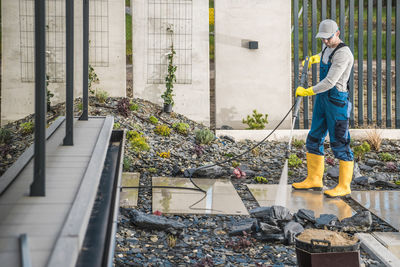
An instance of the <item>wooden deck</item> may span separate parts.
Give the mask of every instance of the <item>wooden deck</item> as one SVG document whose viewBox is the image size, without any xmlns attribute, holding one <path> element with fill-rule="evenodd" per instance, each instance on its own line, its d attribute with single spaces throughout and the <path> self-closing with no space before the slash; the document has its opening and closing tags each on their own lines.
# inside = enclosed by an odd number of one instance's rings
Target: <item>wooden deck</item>
<svg viewBox="0 0 400 267">
<path fill-rule="evenodd" d="M 74 266 L 83 241 L 102 170 L 113 126 L 113 117 L 91 118 L 87 121 L 74 121 L 74 146 L 63 146 L 62 141 L 65 135 L 65 121 L 46 142 L 46 197 L 29 197 L 30 184 L 33 180 L 33 160 L 26 166 L 7 190 L 0 198 L 0 266 L 21 266 L 21 253 L 19 243 L 20 234 L 27 234 L 29 252 L 32 266 Z"/>
</svg>

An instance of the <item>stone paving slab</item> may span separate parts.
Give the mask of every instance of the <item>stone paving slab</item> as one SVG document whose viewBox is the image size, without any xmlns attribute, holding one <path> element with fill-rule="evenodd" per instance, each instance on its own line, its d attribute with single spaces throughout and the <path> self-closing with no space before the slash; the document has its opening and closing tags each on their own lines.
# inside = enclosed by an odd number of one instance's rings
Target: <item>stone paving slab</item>
<svg viewBox="0 0 400 267">
<path fill-rule="evenodd" d="M 360 204 L 367 209 L 368 209 L 377 216 L 392 226 L 397 230 L 400 230 L 400 214 L 399 216 L 400 208 L 400 191 L 354 191 L 351 193 L 351 197 Z"/>
<path fill-rule="evenodd" d="M 121 192 L 120 193 L 120 207 L 129 208 L 135 207 L 137 206 L 138 196 L 138 189 L 135 189 L 123 188 Z M 122 174 L 122 187 L 139 186 L 140 173 L 131 173 L 125 172 L 123 173 Z"/>
<path fill-rule="evenodd" d="M 207 192 L 206 196 L 205 194 L 199 191 L 178 189 L 158 188 L 153 188 L 153 211 L 157 210 L 164 213 L 179 214 L 207 214 L 244 215 L 248 215 L 248 212 L 241 199 L 231 182 L 225 179 L 193 179 L 194 183 Z M 170 186 L 196 188 L 195 187 L 188 178 L 153 177 L 152 182 L 153 186 Z"/>
<path fill-rule="evenodd" d="M 400 232 L 373 232 L 372 235 L 383 245 L 398 258 L 400 263 Z"/>
<path fill-rule="evenodd" d="M 341 220 L 345 218 L 350 217 L 356 213 L 347 203 L 340 199 L 328 198 L 324 196 L 322 191 L 296 190 L 292 189 L 291 185 L 288 185 L 286 191 L 287 195 L 286 200 L 286 207 L 293 212 L 297 212 L 300 208 L 309 209 L 314 211 L 317 218 L 321 214 L 334 214 Z M 247 186 L 254 197 L 260 206 L 270 206 L 275 205 L 275 201 L 278 191 L 278 184 L 248 184 Z"/>
</svg>

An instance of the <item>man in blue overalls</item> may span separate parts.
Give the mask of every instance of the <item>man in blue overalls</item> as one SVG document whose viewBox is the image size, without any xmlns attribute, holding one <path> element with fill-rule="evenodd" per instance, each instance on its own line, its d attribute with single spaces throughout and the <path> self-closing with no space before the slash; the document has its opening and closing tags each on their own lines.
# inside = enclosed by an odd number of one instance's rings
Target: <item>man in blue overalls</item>
<svg viewBox="0 0 400 267">
<path fill-rule="evenodd" d="M 311 129 L 308 134 L 306 144 L 307 152 L 307 166 L 308 174 L 305 180 L 299 183 L 293 183 L 293 189 L 309 189 L 322 190 L 323 186 L 324 160 L 324 139 L 329 131 L 330 144 L 335 157 L 339 159 L 339 182 L 337 186 L 331 190 L 327 190 L 323 193 L 330 197 L 338 197 L 345 196 L 351 193 L 350 184 L 352 179 L 354 163 L 353 158 L 353 154 L 350 147 L 349 118 L 351 108 L 351 104 L 348 99 L 348 88 L 347 84 L 352 68 L 354 60 L 351 50 L 339 38 L 340 32 L 335 21 L 328 19 L 321 22 L 319 26 L 319 31 L 315 38 L 322 38 L 324 46 L 322 52 L 316 55 L 310 57 L 309 66 L 316 63 L 320 63 L 320 82 L 313 86 L 308 88 L 298 87 L 296 90 L 296 96 L 305 96 L 316 95 L 313 111 Z"/>
</svg>

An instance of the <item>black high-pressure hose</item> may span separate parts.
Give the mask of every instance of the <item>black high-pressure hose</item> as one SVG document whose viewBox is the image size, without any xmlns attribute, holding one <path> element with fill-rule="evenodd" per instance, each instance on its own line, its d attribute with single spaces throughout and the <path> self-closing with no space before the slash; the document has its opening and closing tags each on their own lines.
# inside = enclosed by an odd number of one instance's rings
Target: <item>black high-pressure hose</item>
<svg viewBox="0 0 400 267">
<path fill-rule="evenodd" d="M 189 169 L 184 171 L 184 174 L 196 188 L 185 187 L 165 186 L 137 186 L 121 187 L 121 190 L 125 188 L 129 189 L 148 188 L 156 188 L 177 189 L 181 189 L 188 190 L 199 191 L 205 194 L 203 198 L 188 207 L 192 209 L 203 210 L 211 210 L 204 208 L 191 208 L 195 205 L 201 201 L 206 197 L 207 192 L 199 187 L 192 179 L 192 176 L 197 170 L 209 168 L 226 163 L 239 158 L 253 150 L 255 148 L 259 146 L 267 140 L 277 129 L 285 120 L 292 110 L 295 109 L 293 114 L 296 118 L 300 107 L 301 97 L 297 97 L 295 102 L 284 117 L 270 133 L 262 140 L 253 146 L 249 149 L 242 153 L 226 160 L 203 166 L 196 168 Z M 309 59 L 307 55 L 304 65 L 301 78 L 300 85 L 305 86 L 307 80 L 308 64 Z"/>
</svg>

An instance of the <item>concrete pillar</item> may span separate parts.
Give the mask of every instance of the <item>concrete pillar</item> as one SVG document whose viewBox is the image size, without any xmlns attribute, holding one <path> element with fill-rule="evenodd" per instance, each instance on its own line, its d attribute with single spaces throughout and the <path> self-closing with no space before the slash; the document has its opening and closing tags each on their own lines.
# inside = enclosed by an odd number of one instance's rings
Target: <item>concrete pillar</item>
<svg viewBox="0 0 400 267">
<path fill-rule="evenodd" d="M 270 129 L 277 125 L 290 108 L 292 103 L 291 98 L 291 0 L 216 0 L 215 5 L 215 30 L 216 108 L 216 120 L 217 128 L 223 125 L 227 125 L 237 129 L 243 129 L 248 126 L 242 123 L 242 119 L 251 114 L 254 109 L 263 114 L 267 113 L 269 122 L 265 128 Z M 249 41 L 258 41 L 258 49 L 248 49 Z M 290 118 L 288 118 L 281 127 L 290 128 Z"/>
<path fill-rule="evenodd" d="M 210 112 L 209 89 L 209 40 L 208 1 L 168 1 L 163 4 L 155 4 L 151 1 L 145 0 L 131 0 L 133 28 L 132 30 L 133 48 L 133 96 L 141 98 L 163 105 L 161 96 L 165 89 L 166 64 L 166 56 L 169 46 L 168 37 L 166 33 L 167 24 L 173 24 L 174 30 L 174 46 L 177 53 L 175 62 L 177 66 L 177 82 L 174 86 L 175 104 L 173 111 L 180 113 L 198 122 L 209 125 Z"/>
</svg>

